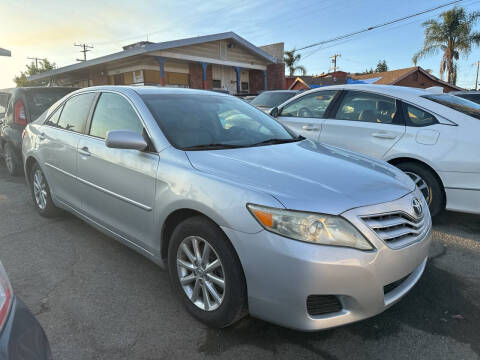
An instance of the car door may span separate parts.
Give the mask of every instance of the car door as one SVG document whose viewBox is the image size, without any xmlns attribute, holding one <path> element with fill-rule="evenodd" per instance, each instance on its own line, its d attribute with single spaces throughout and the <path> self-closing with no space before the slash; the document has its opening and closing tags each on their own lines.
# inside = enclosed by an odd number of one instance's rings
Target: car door
<svg viewBox="0 0 480 360">
<path fill-rule="evenodd" d="M 335 96 L 336 92 L 337 91 L 332 90 L 328 91 L 320 91 L 306 94 L 288 103 L 281 109 L 277 119 L 297 134 L 313 140 L 319 140 L 319 138 L 323 123 L 325 122 L 324 115 L 329 105 Z"/>
<path fill-rule="evenodd" d="M 326 120 L 319 140 L 324 143 L 333 145 L 361 153 L 378 158 L 382 158 L 402 137 L 405 133 L 405 123 L 403 113 L 400 106 L 400 102 L 393 98 L 373 93 L 358 91 L 345 91 L 338 100 L 336 111 L 332 111 L 333 117 Z"/>
<path fill-rule="evenodd" d="M 129 130 L 144 134 L 144 126 L 137 112 L 129 100 L 121 94 L 110 92 L 103 92 L 99 98 L 89 124 L 87 135 L 80 140 L 78 146 L 78 178 L 81 183 L 82 203 L 82 212 L 91 219 L 129 241 L 147 250 L 152 248 L 154 244 L 150 242 L 154 224 L 154 207 L 156 175 L 160 155 L 152 151 L 144 151 L 110 148 L 106 146 L 105 141 L 108 131 L 115 130 Z"/>
<path fill-rule="evenodd" d="M 83 136 L 83 132 L 96 94 L 95 92 L 89 92 L 76 95 L 67 100 L 65 104 L 56 109 L 42 125 L 39 137 L 39 152 L 50 187 L 54 198 L 78 210 L 81 204 L 81 197 L 78 191 L 78 183 L 76 179 L 77 173 L 77 147 L 79 139 Z"/>
</svg>

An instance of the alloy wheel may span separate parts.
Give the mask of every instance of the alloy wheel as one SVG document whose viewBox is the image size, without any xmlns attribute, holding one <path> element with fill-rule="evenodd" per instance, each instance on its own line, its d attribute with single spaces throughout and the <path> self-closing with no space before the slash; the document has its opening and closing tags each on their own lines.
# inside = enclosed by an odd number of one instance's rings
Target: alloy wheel
<svg viewBox="0 0 480 360">
<path fill-rule="evenodd" d="M 42 210 L 46 209 L 47 203 L 47 187 L 46 182 L 42 173 L 41 170 L 37 169 L 34 174 L 33 179 L 33 188 L 35 200 L 38 207 Z"/>
<path fill-rule="evenodd" d="M 4 154 L 4 158 L 6 166 L 10 174 L 13 173 L 13 168 L 14 166 L 13 161 L 14 161 L 11 153 L 7 149 Z"/>
<path fill-rule="evenodd" d="M 213 311 L 220 307 L 224 299 L 226 284 L 223 265 L 218 255 L 211 245 L 203 238 L 196 236 L 188 236 L 180 244 L 177 251 L 177 273 L 180 284 L 190 301 L 199 308 L 205 311 Z"/>
<path fill-rule="evenodd" d="M 419 175 L 412 172 L 405 172 L 414 182 L 418 189 L 420 190 L 424 197 L 429 207 L 432 201 L 432 191 L 431 187 L 429 187 L 426 181 L 420 176 Z"/>
</svg>

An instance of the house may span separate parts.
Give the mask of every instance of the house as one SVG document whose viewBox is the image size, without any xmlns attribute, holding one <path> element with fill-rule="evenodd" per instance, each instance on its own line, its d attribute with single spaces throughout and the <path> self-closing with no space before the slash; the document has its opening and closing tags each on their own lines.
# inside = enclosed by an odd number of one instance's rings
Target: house
<svg viewBox="0 0 480 360">
<path fill-rule="evenodd" d="M 104 85 L 157 84 L 162 86 L 183 87 L 203 89 L 226 90 L 233 94 L 246 93 L 255 93 L 267 89 L 284 89 L 283 43 L 274 44 L 258 47 L 233 32 L 216 34 L 156 43 L 144 41 L 123 47 L 123 51 L 30 76 L 28 80 L 48 79 L 57 85 L 83 87 L 95 85 Z"/>
<path fill-rule="evenodd" d="M 347 83 L 362 83 L 383 84 L 422 88 L 427 88 L 435 86 L 442 87 L 446 93 L 447 92 L 459 90 L 463 90 L 462 88 L 448 83 L 436 77 L 426 70 L 418 66 L 412 67 L 389 71 L 366 74 L 350 74 Z"/>
<path fill-rule="evenodd" d="M 314 76 L 306 76 L 290 77 L 286 77 L 285 81 L 286 83 L 287 89 L 294 90 L 307 90 L 323 86 L 345 84 L 347 80 L 348 73 L 341 71 L 338 71 L 330 73 Z"/>
</svg>

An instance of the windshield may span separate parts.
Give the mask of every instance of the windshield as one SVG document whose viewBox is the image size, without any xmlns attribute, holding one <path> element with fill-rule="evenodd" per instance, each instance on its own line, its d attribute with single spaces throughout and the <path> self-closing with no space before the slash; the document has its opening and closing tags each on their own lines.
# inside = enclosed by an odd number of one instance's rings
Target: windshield
<svg viewBox="0 0 480 360">
<path fill-rule="evenodd" d="M 480 105 L 476 103 L 457 96 L 446 94 L 434 94 L 430 95 L 424 95 L 423 97 L 430 100 L 448 107 L 460 112 L 478 119 L 480 119 Z"/>
<path fill-rule="evenodd" d="M 30 121 L 34 121 L 46 110 L 53 104 L 67 94 L 75 90 L 75 88 L 54 88 L 50 89 L 41 89 L 41 91 L 29 91 L 26 96 L 27 100 L 30 117 Z"/>
<path fill-rule="evenodd" d="M 190 150 L 216 149 L 265 145 L 274 143 L 294 141 L 299 140 L 291 134 L 279 123 L 268 115 L 239 99 L 228 96 L 204 95 L 142 95 L 142 98 L 153 115 L 165 135 L 174 146 L 181 149 Z"/>
<path fill-rule="evenodd" d="M 298 93 L 292 92 L 263 92 L 253 99 L 250 104 L 255 106 L 262 107 L 272 108 L 277 106 L 281 104 L 297 94 Z"/>
</svg>

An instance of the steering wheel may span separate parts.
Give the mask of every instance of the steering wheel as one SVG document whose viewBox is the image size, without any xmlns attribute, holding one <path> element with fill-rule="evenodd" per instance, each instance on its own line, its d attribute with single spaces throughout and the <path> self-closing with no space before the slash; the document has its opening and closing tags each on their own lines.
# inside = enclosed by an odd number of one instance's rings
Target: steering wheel
<svg viewBox="0 0 480 360">
<path fill-rule="evenodd" d="M 313 114 L 310 109 L 309 109 L 305 107 L 301 107 L 297 112 L 297 116 L 300 117 L 313 117 Z"/>
</svg>

